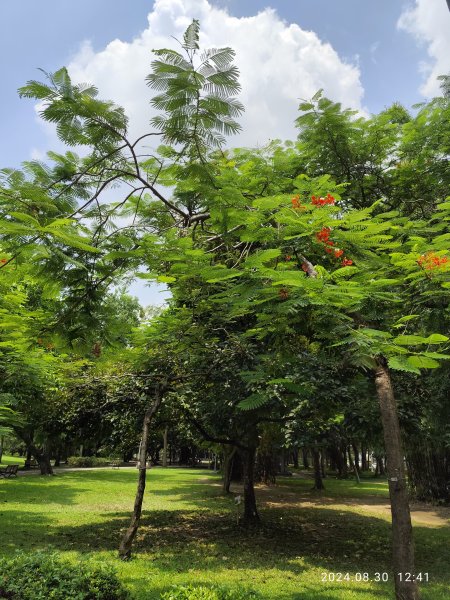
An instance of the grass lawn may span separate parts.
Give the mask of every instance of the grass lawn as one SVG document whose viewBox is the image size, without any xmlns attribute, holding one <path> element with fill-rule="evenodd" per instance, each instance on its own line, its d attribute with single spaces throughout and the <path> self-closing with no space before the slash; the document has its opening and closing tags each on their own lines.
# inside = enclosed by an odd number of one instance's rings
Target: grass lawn
<svg viewBox="0 0 450 600">
<path fill-rule="evenodd" d="M 17 464 L 21 466 L 23 465 L 25 461 L 24 457 L 13 456 L 3 455 L 0 464 L 2 466 L 13 464 Z"/>
<path fill-rule="evenodd" d="M 134 497 L 137 474 L 135 469 L 105 469 L 65 472 L 52 477 L 29 475 L 0 482 L 0 554 L 11 555 L 15 550 L 54 549 L 71 557 L 91 556 L 113 564 L 126 584 L 138 599 L 158 600 L 161 593 L 174 584 L 218 583 L 230 587 L 246 586 L 260 592 L 262 598 L 286 600 L 375 600 L 393 598 L 392 585 L 373 582 L 322 582 L 322 574 L 329 572 L 351 573 L 366 572 L 373 578 L 376 572 L 389 572 L 390 552 L 390 531 L 386 483 L 371 479 L 363 482 L 326 480 L 327 489 L 323 493 L 311 492 L 312 480 L 297 478 L 282 478 L 277 486 L 260 486 L 257 492 L 264 526 L 259 530 L 247 531 L 236 525 L 236 510 L 233 499 L 222 496 L 219 476 L 201 470 L 157 468 L 150 470 L 142 523 L 136 542 L 134 560 L 124 564 L 115 557 L 121 531 L 127 526 Z M 450 585 L 450 526 L 445 520 L 448 511 L 422 507 L 422 518 L 416 522 L 417 571 L 428 572 L 430 582 L 422 586 L 423 600 L 448 600 Z"/>
</svg>

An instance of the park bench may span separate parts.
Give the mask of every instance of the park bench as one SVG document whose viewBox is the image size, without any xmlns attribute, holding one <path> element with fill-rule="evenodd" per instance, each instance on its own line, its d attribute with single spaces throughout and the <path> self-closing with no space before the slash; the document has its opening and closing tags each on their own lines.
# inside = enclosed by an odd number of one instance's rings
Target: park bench
<svg viewBox="0 0 450 600">
<path fill-rule="evenodd" d="M 17 470 L 18 472 L 19 465 L 9 465 L 4 468 L 0 468 L 0 477 L 6 478 L 15 477 L 17 476 Z"/>
<path fill-rule="evenodd" d="M 120 467 L 121 461 L 119 460 L 111 460 L 109 464 L 112 468 L 116 468 L 119 469 Z"/>
</svg>

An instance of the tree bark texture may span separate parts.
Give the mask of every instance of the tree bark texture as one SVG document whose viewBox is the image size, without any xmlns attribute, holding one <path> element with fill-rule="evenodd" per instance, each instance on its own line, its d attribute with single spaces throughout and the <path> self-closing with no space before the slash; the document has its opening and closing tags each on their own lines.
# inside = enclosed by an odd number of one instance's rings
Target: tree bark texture
<svg viewBox="0 0 450 600">
<path fill-rule="evenodd" d="M 244 508 L 243 523 L 246 525 L 251 525 L 258 524 L 260 520 L 256 504 L 256 499 L 254 487 L 254 474 L 255 466 L 256 448 L 251 447 L 244 449 L 240 449 L 239 452 L 242 458 L 243 468 L 243 480 L 244 502 Z"/>
<path fill-rule="evenodd" d="M 149 440 L 150 426 L 153 418 L 160 406 L 162 399 L 162 390 L 157 388 L 155 392 L 154 401 L 147 409 L 144 417 L 141 442 L 139 452 L 139 460 L 138 464 L 139 472 L 138 482 L 133 511 L 130 524 L 121 541 L 119 548 L 119 557 L 123 560 L 127 560 L 131 558 L 132 545 L 139 526 L 146 483 L 147 456 Z"/>
<path fill-rule="evenodd" d="M 375 382 L 380 408 L 387 461 L 387 473 L 389 486 L 392 520 L 392 539 L 395 591 L 397 600 L 419 600 L 418 584 L 409 580 L 408 574 L 415 575 L 414 547 L 408 493 L 405 474 L 404 461 L 397 408 L 395 400 L 388 367 L 384 358 L 380 358 L 377 362 L 377 367 L 375 371 Z"/>
</svg>

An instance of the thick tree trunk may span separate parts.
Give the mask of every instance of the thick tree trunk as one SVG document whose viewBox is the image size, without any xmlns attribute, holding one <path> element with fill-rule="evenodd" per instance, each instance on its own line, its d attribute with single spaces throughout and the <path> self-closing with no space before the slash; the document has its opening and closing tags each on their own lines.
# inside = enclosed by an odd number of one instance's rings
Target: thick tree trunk
<svg viewBox="0 0 450 600">
<path fill-rule="evenodd" d="M 256 451 L 256 447 L 245 449 L 240 449 L 239 452 L 242 458 L 243 468 L 244 509 L 243 522 L 246 525 L 254 525 L 260 522 L 256 504 L 256 499 L 254 487 L 254 474 Z"/>
<path fill-rule="evenodd" d="M 144 417 L 142 435 L 139 453 L 138 465 L 139 471 L 138 483 L 134 506 L 130 524 L 121 541 L 119 548 L 119 557 L 123 560 L 130 560 L 133 541 L 139 526 L 146 483 L 147 456 L 150 430 L 150 424 L 162 401 L 162 390 L 157 388 L 155 392 L 155 396 L 152 405 L 148 407 Z"/>
<path fill-rule="evenodd" d="M 299 451 L 297 447 L 294 447 L 292 450 L 293 464 L 294 468 L 299 468 Z"/>
<path fill-rule="evenodd" d="M 404 465 L 404 458 L 397 409 L 387 364 L 384 358 L 379 358 L 375 372 L 375 381 L 382 421 L 387 462 L 387 471 L 391 506 L 392 522 L 393 562 L 396 600 L 419 600 L 419 594 L 417 582 L 407 580 L 412 578 L 407 574 L 415 575 L 413 538 L 409 504 Z"/>
<path fill-rule="evenodd" d="M 32 454 L 38 463 L 39 465 L 41 475 L 53 475 L 53 469 L 50 462 L 49 452 L 45 447 L 41 450 L 32 445 L 30 448 Z"/>
<path fill-rule="evenodd" d="M 312 453 L 314 468 L 314 473 L 315 483 L 313 489 L 320 490 L 325 489 L 322 479 L 321 467 L 320 460 L 320 454 L 317 448 L 313 447 L 311 451 Z"/>
</svg>

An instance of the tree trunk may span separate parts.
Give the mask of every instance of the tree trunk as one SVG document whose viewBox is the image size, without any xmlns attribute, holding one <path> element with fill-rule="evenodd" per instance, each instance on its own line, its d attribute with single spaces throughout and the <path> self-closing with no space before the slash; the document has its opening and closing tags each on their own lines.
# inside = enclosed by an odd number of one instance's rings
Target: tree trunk
<svg viewBox="0 0 450 600">
<path fill-rule="evenodd" d="M 168 427 L 166 426 L 164 431 L 163 438 L 163 443 L 164 443 L 163 447 L 163 451 L 162 466 L 167 469 L 168 463 L 167 457 L 168 453 Z"/>
<path fill-rule="evenodd" d="M 326 477 L 325 457 L 325 454 L 323 450 L 320 453 L 320 458 L 321 474 L 323 479 L 327 478 Z"/>
<path fill-rule="evenodd" d="M 298 469 L 299 467 L 299 451 L 297 447 L 294 447 L 292 450 L 293 464 L 294 468 Z"/>
<path fill-rule="evenodd" d="M 320 460 L 320 454 L 318 448 L 312 447 L 312 453 L 314 468 L 314 473 L 315 483 L 313 489 L 320 490 L 325 489 L 322 479 L 321 467 Z"/>
<path fill-rule="evenodd" d="M 4 436 L 1 436 L 0 439 L 0 463 L 1 465 L 3 454 L 4 440 Z"/>
<path fill-rule="evenodd" d="M 390 497 L 392 520 L 393 561 L 396 600 L 419 600 L 419 593 L 417 583 L 409 580 L 408 574 L 415 575 L 414 547 L 408 495 L 405 474 L 401 437 L 397 409 L 389 373 L 385 359 L 381 357 L 377 362 L 377 367 L 375 371 L 375 382 L 380 408 L 387 461 L 387 471 Z"/>
<path fill-rule="evenodd" d="M 38 463 L 40 468 L 40 475 L 53 475 L 53 469 L 51 465 L 48 451 L 45 447 L 41 450 L 40 450 L 34 446 L 30 447 L 32 454 Z"/>
<path fill-rule="evenodd" d="M 253 525 L 258 524 L 260 520 L 257 509 L 254 485 L 254 474 L 256 451 L 256 447 L 245 449 L 240 449 L 239 452 L 242 458 L 243 468 L 244 507 L 243 523 L 246 525 Z"/>
<path fill-rule="evenodd" d="M 232 477 L 232 465 L 234 457 L 236 453 L 236 447 L 229 448 L 228 446 L 223 449 L 224 454 L 223 467 L 223 493 L 230 493 L 230 488 Z"/>
<path fill-rule="evenodd" d="M 146 483 L 147 457 L 150 428 L 150 424 L 162 401 L 162 389 L 156 388 L 155 395 L 152 405 L 148 407 L 144 416 L 141 442 L 139 452 L 139 458 L 138 463 L 139 473 L 137 489 L 133 511 L 130 524 L 121 541 L 119 548 L 119 557 L 123 560 L 127 560 L 131 558 L 132 543 L 137 532 L 139 526 Z"/>
<path fill-rule="evenodd" d="M 361 447 L 361 470 L 364 472 L 368 470 L 367 457 L 367 450 L 365 446 L 363 444 Z"/>
<path fill-rule="evenodd" d="M 356 467 L 358 470 L 359 472 L 360 468 L 359 453 L 358 448 L 356 443 L 352 443 L 352 447 L 354 455 L 354 463 Z"/>
<path fill-rule="evenodd" d="M 302 448 L 302 453 L 303 465 L 304 469 L 309 469 L 308 452 L 309 451 L 305 448 Z"/>
<path fill-rule="evenodd" d="M 348 475 L 348 471 L 347 452 L 347 448 L 346 444 L 343 440 L 340 445 L 339 453 L 341 457 L 342 461 L 342 477 L 347 479 Z"/>
<path fill-rule="evenodd" d="M 360 478 L 358 468 L 355 461 L 353 459 L 351 452 L 351 448 L 349 445 L 348 449 L 348 453 L 350 466 L 353 471 L 354 471 L 356 480 L 359 485 L 360 482 Z M 358 453 L 354 454 L 357 455 L 357 454 Z"/>
<path fill-rule="evenodd" d="M 376 462 L 376 469 L 375 474 L 376 476 L 381 475 L 382 477 L 385 473 L 385 469 L 384 465 L 383 458 L 380 454 L 375 456 Z"/>
</svg>

